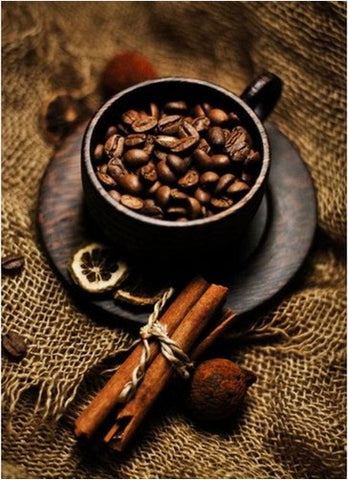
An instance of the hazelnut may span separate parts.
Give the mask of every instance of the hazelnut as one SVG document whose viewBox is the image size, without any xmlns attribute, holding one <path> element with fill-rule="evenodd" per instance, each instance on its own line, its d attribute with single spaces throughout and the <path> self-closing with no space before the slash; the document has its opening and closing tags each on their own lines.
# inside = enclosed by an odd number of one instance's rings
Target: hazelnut
<svg viewBox="0 0 348 480">
<path fill-rule="evenodd" d="M 152 79 L 158 76 L 156 71 L 148 59 L 144 56 L 136 52 L 131 51 L 118 54 L 111 58 L 103 70 L 100 83 L 103 91 L 106 97 L 109 97 L 122 90 L 130 86 L 143 81 Z"/>
<path fill-rule="evenodd" d="M 249 387 L 256 381 L 256 376 L 252 373 L 242 368 L 235 363 L 226 359 L 218 358 L 202 362 L 196 369 L 193 375 L 191 382 L 188 399 L 188 407 L 190 412 L 195 419 L 203 421 L 211 422 L 224 420 L 230 418 L 236 411 L 241 404 Z"/>
</svg>

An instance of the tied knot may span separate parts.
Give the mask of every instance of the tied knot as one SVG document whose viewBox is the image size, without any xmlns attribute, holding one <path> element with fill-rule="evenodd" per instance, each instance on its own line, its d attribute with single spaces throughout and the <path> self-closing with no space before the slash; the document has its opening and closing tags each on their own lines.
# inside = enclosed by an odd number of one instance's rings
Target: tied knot
<svg viewBox="0 0 348 480">
<path fill-rule="evenodd" d="M 124 387 L 118 399 L 119 403 L 126 403 L 133 397 L 138 386 L 144 376 L 146 371 L 146 367 L 150 357 L 150 351 L 149 340 L 155 336 L 160 345 L 162 355 L 167 359 L 178 373 L 185 378 L 190 377 L 190 370 L 193 365 L 189 358 L 179 345 L 168 336 L 167 327 L 158 322 L 160 312 L 169 298 L 173 295 L 175 289 L 171 288 L 164 292 L 163 297 L 154 305 L 154 310 L 150 316 L 147 324 L 140 328 L 139 332 L 143 346 L 139 362 L 133 371 L 131 379 Z M 136 343 L 140 342 L 137 339 Z"/>
</svg>

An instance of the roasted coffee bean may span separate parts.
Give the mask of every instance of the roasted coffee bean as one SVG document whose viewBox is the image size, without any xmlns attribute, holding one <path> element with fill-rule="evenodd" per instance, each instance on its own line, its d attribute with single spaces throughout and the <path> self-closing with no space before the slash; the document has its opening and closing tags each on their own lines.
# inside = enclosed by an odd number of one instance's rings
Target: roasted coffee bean
<svg viewBox="0 0 348 480">
<path fill-rule="evenodd" d="M 192 112 L 195 117 L 199 117 L 206 116 L 206 114 L 201 105 L 197 104 L 197 106 L 196 104 L 192 110 Z"/>
<path fill-rule="evenodd" d="M 15 274 L 19 273 L 22 269 L 24 265 L 24 258 L 22 255 L 18 254 L 11 254 L 4 257 L 2 257 L 1 262 L 2 272 L 9 275 L 11 274 Z"/>
<path fill-rule="evenodd" d="M 212 108 L 208 113 L 208 117 L 213 125 L 220 125 L 228 121 L 228 116 L 226 112 L 222 110 L 217 108 Z"/>
<path fill-rule="evenodd" d="M 228 155 L 222 154 L 216 154 L 211 156 L 211 160 L 213 165 L 213 168 L 219 170 L 227 170 L 230 165 L 230 159 Z"/>
<path fill-rule="evenodd" d="M 172 102 L 167 102 L 164 106 L 164 111 L 169 112 L 173 112 L 183 113 L 187 111 L 187 105 L 185 101 L 170 101 Z"/>
<path fill-rule="evenodd" d="M 176 180 L 176 176 L 171 170 L 167 164 L 166 160 L 161 160 L 157 165 L 157 173 L 159 178 L 162 182 L 167 184 L 168 183 L 170 184 L 175 182 Z"/>
<path fill-rule="evenodd" d="M 166 185 L 162 185 L 156 190 L 155 194 L 155 198 L 157 203 L 160 207 L 165 208 L 168 204 L 170 201 L 171 195 L 171 191 L 170 187 Z"/>
<path fill-rule="evenodd" d="M 212 107 L 210 103 L 205 102 L 201 104 L 203 111 L 207 116 L 210 111 Z"/>
<path fill-rule="evenodd" d="M 127 125 L 131 125 L 139 118 L 139 114 L 137 111 L 133 110 L 129 110 L 122 115 L 122 121 Z"/>
<path fill-rule="evenodd" d="M 170 219 L 185 217 L 187 214 L 188 213 L 186 208 L 184 207 L 171 207 L 166 210 L 166 213 Z"/>
<path fill-rule="evenodd" d="M 105 137 L 106 140 L 113 135 L 118 133 L 118 130 L 116 126 L 110 126 L 107 130 Z"/>
<path fill-rule="evenodd" d="M 224 147 L 225 141 L 225 137 L 222 128 L 217 126 L 215 126 L 208 129 L 208 140 L 212 145 L 215 149 Z"/>
<path fill-rule="evenodd" d="M 200 169 L 201 170 L 207 170 L 212 168 L 213 167 L 213 163 L 210 156 L 204 151 L 200 149 L 195 149 L 193 153 L 193 156 L 195 160 L 197 165 Z"/>
<path fill-rule="evenodd" d="M 240 119 L 238 115 L 234 112 L 230 112 L 228 115 L 228 120 L 231 126 L 235 126 L 240 124 Z"/>
<path fill-rule="evenodd" d="M 102 160 L 104 156 L 104 146 L 103 144 L 99 144 L 95 147 L 94 154 L 94 159 L 98 161 Z"/>
<path fill-rule="evenodd" d="M 27 352 L 27 346 L 24 338 L 20 335 L 13 331 L 9 331 L 8 333 L 2 336 L 2 345 L 3 349 L 11 358 L 19 360 L 25 356 Z"/>
<path fill-rule="evenodd" d="M 120 202 L 123 205 L 128 208 L 132 210 L 138 210 L 142 209 L 143 205 L 143 201 L 141 198 L 130 195 L 121 195 Z"/>
<path fill-rule="evenodd" d="M 147 138 L 146 134 L 138 133 L 134 134 L 130 134 L 126 137 L 124 142 L 126 147 L 138 147 L 143 146 Z"/>
<path fill-rule="evenodd" d="M 130 166 L 135 167 L 145 165 L 149 160 L 149 156 L 144 150 L 138 149 L 129 149 L 124 155 L 124 161 Z"/>
<path fill-rule="evenodd" d="M 231 185 L 230 185 L 226 191 L 226 194 L 233 197 L 239 197 L 243 195 L 248 192 L 250 188 L 248 184 L 242 181 L 238 180 L 237 180 Z"/>
<path fill-rule="evenodd" d="M 199 176 L 198 172 L 192 169 L 190 169 L 185 175 L 178 180 L 178 184 L 181 188 L 186 190 L 191 189 L 192 189 L 198 185 L 199 180 Z"/>
<path fill-rule="evenodd" d="M 198 142 L 197 149 L 201 150 L 208 154 L 211 152 L 211 148 L 207 141 L 203 138 Z"/>
<path fill-rule="evenodd" d="M 147 136 L 146 140 L 145 145 L 143 148 L 144 152 L 145 152 L 149 155 L 151 155 L 155 147 L 154 141 L 154 137 L 151 135 L 147 135 Z"/>
<path fill-rule="evenodd" d="M 200 186 L 208 190 L 214 188 L 217 183 L 218 182 L 220 177 L 219 176 L 216 172 L 211 171 L 207 171 L 200 175 L 199 180 Z"/>
<path fill-rule="evenodd" d="M 124 141 L 125 141 L 124 137 L 118 134 L 115 134 L 110 137 L 107 140 L 104 147 L 105 151 L 109 158 L 116 157 L 121 157 L 123 153 L 124 147 Z"/>
<path fill-rule="evenodd" d="M 162 186 L 161 182 L 160 181 L 156 181 L 151 187 L 148 187 L 147 192 L 150 195 L 154 195 L 155 193 L 158 189 L 158 188 Z"/>
<path fill-rule="evenodd" d="M 159 132 L 164 134 L 167 135 L 173 135 L 177 133 L 182 121 L 182 117 L 179 115 L 171 115 L 169 116 L 163 117 L 158 121 L 158 125 L 157 127 Z"/>
<path fill-rule="evenodd" d="M 117 181 L 118 185 L 127 193 L 136 195 L 142 193 L 142 192 L 144 188 L 139 178 L 136 174 L 131 173 L 127 173 L 119 177 Z"/>
<path fill-rule="evenodd" d="M 156 167 L 155 165 L 151 160 L 148 164 L 140 168 L 139 173 L 139 174 L 141 178 L 145 183 L 149 183 L 152 184 L 157 181 L 158 177 Z"/>
<path fill-rule="evenodd" d="M 118 178 L 122 175 L 126 173 L 128 173 L 121 159 L 114 157 L 108 162 L 107 167 L 107 173 L 117 182 Z"/>
<path fill-rule="evenodd" d="M 163 218 L 164 214 L 163 215 L 163 210 L 159 206 L 154 204 L 152 205 L 146 205 L 144 201 L 144 205 L 143 207 L 139 212 L 139 213 L 155 218 L 159 218 L 157 219 Z"/>
<path fill-rule="evenodd" d="M 116 182 L 114 178 L 110 175 L 107 172 L 108 168 L 108 164 L 104 164 L 98 167 L 97 166 L 96 174 L 100 182 L 106 187 L 111 187 L 116 186 Z"/>
<path fill-rule="evenodd" d="M 155 159 L 160 160 L 167 160 L 168 153 L 167 155 L 167 153 L 163 151 L 158 149 L 154 149 L 153 153 L 155 157 Z"/>
<path fill-rule="evenodd" d="M 212 196 L 209 192 L 199 187 L 195 190 L 194 196 L 200 203 L 204 205 L 209 203 Z"/>
<path fill-rule="evenodd" d="M 173 201 L 173 203 L 180 204 L 184 204 L 186 203 L 188 198 L 187 194 L 186 194 L 178 189 L 172 189 L 170 193 L 171 193 L 171 198 Z"/>
<path fill-rule="evenodd" d="M 189 197 L 188 200 L 188 211 L 189 217 L 193 220 L 199 218 L 201 214 L 201 205 L 197 198 Z"/>
<path fill-rule="evenodd" d="M 177 222 L 188 222 L 188 219 L 185 217 L 179 217 L 174 220 Z"/>
<path fill-rule="evenodd" d="M 199 140 L 199 134 L 195 128 L 191 124 L 186 121 L 182 121 L 182 122 L 178 129 L 178 134 L 179 138 L 195 137 L 196 138 Z"/>
<path fill-rule="evenodd" d="M 194 119 L 190 116 L 185 116 L 187 117 L 183 117 L 183 120 L 188 123 L 191 124 L 192 124 L 193 120 Z"/>
<path fill-rule="evenodd" d="M 215 192 L 216 194 L 220 194 L 224 192 L 235 180 L 235 175 L 228 173 L 222 176 L 221 176 L 215 188 Z"/>
<path fill-rule="evenodd" d="M 156 104 L 152 102 L 149 107 L 150 112 L 150 116 L 151 116 L 157 119 L 157 121 L 160 117 L 160 112 L 158 107 L 157 104 Z"/>
<path fill-rule="evenodd" d="M 167 149 L 172 149 L 176 146 L 178 145 L 181 140 L 177 138 L 172 136 L 163 135 L 159 135 L 155 137 L 155 143 L 156 143 L 160 146 Z"/>
<path fill-rule="evenodd" d="M 210 205 L 214 208 L 218 210 L 223 210 L 228 208 L 232 206 L 233 205 L 233 201 L 231 198 L 225 197 L 217 197 L 219 198 L 213 197 L 210 202 Z"/>
<path fill-rule="evenodd" d="M 108 192 L 109 194 L 114 200 L 119 201 L 120 201 L 121 195 L 118 191 L 113 189 Z"/>
<path fill-rule="evenodd" d="M 175 153 L 182 153 L 187 151 L 193 148 L 198 144 L 199 138 L 198 133 L 196 138 L 196 136 L 192 136 L 183 138 L 181 138 L 175 146 L 171 148 L 171 151 Z"/>
<path fill-rule="evenodd" d="M 185 159 L 174 154 L 168 154 L 167 159 L 167 163 L 171 170 L 175 173 L 179 175 L 183 175 L 188 169 L 190 165 L 190 159 Z"/>
<path fill-rule="evenodd" d="M 193 120 L 192 125 L 196 130 L 196 131 L 200 133 L 201 132 L 207 131 L 210 126 L 210 121 L 208 117 L 204 116 L 200 116 L 198 117 L 197 117 Z"/>
<path fill-rule="evenodd" d="M 236 126 L 230 133 L 226 140 L 225 144 L 224 149 L 230 156 L 233 161 L 239 162 L 243 162 L 247 157 L 250 151 L 251 142 L 250 137 L 247 131 L 241 126 Z"/>
<path fill-rule="evenodd" d="M 147 117 L 141 118 L 139 119 L 134 121 L 131 126 L 133 130 L 133 131 L 138 133 L 147 132 L 155 128 L 157 124 L 157 120 L 155 117 L 149 116 L 145 116 Z"/>
</svg>

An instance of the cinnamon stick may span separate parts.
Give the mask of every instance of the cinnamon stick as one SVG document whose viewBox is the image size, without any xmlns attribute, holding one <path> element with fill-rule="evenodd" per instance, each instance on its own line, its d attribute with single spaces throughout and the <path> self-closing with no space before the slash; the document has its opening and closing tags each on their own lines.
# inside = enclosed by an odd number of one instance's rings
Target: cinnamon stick
<svg viewBox="0 0 348 480">
<path fill-rule="evenodd" d="M 172 370 L 170 363 L 159 353 L 148 369 L 143 380 L 132 399 L 118 412 L 115 423 L 105 436 L 104 441 L 111 444 L 113 449 L 122 452 L 134 434 L 137 428 L 171 376 Z M 211 285 L 186 315 L 173 334 L 172 339 L 177 342 L 184 352 L 188 352 L 204 328 L 225 300 L 228 290 L 225 286 Z"/>
<path fill-rule="evenodd" d="M 142 351 L 142 346 L 138 345 L 127 358 L 108 382 L 77 419 L 75 423 L 75 435 L 79 437 L 83 436 L 90 438 L 96 430 L 111 412 L 117 403 L 118 397 L 126 383 L 130 381 L 132 373 L 139 362 Z M 190 282 L 181 292 L 168 308 L 160 319 L 161 324 L 166 325 L 169 336 L 171 336 L 184 317 L 199 299 L 207 289 L 209 285 L 202 277 L 197 277 Z M 149 366 L 159 351 L 159 347 L 157 342 L 150 342 L 150 355 L 148 364 Z"/>
<path fill-rule="evenodd" d="M 192 361 L 198 358 L 229 328 L 233 325 L 238 316 L 231 310 L 226 308 L 220 321 L 216 327 L 190 352 L 190 358 Z"/>
</svg>

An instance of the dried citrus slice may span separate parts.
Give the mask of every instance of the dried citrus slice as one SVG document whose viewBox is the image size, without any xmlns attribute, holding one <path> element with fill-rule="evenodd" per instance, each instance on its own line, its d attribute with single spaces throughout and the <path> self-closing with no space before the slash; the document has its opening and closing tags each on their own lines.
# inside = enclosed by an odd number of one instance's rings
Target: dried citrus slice
<svg viewBox="0 0 348 480">
<path fill-rule="evenodd" d="M 70 265 L 69 270 L 74 282 L 88 292 L 93 293 L 101 293 L 112 290 L 124 280 L 128 274 L 128 266 L 124 261 L 116 259 L 112 251 L 104 245 L 97 243 L 92 243 L 80 248 L 73 254 Z"/>
<path fill-rule="evenodd" d="M 126 281 L 122 286 L 123 287 L 117 289 L 114 294 L 114 298 L 116 301 L 127 302 L 125 303 L 141 306 L 149 306 L 155 304 L 161 297 L 166 289 L 166 287 L 158 281 L 156 281 L 141 272 L 134 270 L 133 269 Z"/>
</svg>

